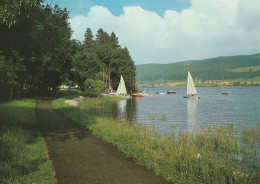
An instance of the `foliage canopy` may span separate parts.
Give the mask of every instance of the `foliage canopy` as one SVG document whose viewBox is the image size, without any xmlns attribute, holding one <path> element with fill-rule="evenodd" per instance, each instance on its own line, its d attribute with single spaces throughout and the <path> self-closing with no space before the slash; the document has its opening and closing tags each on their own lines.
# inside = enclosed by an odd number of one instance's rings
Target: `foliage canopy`
<svg viewBox="0 0 260 184">
<path fill-rule="evenodd" d="M 103 29 L 99 29 L 95 37 L 89 27 L 86 31 L 84 43 L 76 40 L 71 40 L 72 32 L 68 21 L 69 15 L 67 9 L 60 9 L 57 5 L 51 6 L 47 4 L 43 4 L 44 0 L 2 0 L 0 4 L 0 84 L 0 99 L 28 97 L 50 94 L 55 94 L 59 86 L 66 81 L 70 81 L 70 83 L 78 84 L 83 88 L 85 79 L 102 80 L 106 85 L 103 89 L 108 89 L 110 83 L 115 90 L 119 82 L 119 77 L 122 74 L 126 80 L 129 91 L 135 89 L 135 66 L 126 48 L 121 48 L 118 43 L 118 39 L 114 33 L 108 34 Z"/>
</svg>

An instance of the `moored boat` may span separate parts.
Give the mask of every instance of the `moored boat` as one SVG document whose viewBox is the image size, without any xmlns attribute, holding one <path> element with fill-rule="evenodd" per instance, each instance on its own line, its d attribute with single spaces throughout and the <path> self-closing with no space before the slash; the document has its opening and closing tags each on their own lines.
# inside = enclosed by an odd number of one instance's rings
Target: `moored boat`
<svg viewBox="0 0 260 184">
<path fill-rule="evenodd" d="M 220 94 L 226 95 L 230 95 L 230 92 L 223 92 Z"/>
<path fill-rule="evenodd" d="M 149 93 L 133 93 L 129 96 L 136 97 L 144 97 L 151 96 L 151 94 Z"/>
<path fill-rule="evenodd" d="M 226 95 L 230 95 L 230 92 L 221 92 L 221 94 Z M 224 73 L 223 76 L 223 84 L 225 85 L 224 77 Z M 223 89 L 224 89 L 224 88 L 223 87 Z"/>
<path fill-rule="evenodd" d="M 129 96 L 133 97 L 146 97 L 142 94 L 138 93 L 134 93 Z"/>
<path fill-rule="evenodd" d="M 176 92 L 174 91 L 166 91 L 166 94 L 176 94 Z"/>
</svg>

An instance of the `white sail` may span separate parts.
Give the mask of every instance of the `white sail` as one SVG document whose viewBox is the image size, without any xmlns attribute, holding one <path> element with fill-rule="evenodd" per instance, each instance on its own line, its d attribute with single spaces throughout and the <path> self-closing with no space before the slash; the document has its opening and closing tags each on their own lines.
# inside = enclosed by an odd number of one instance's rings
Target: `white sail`
<svg viewBox="0 0 260 184">
<path fill-rule="evenodd" d="M 187 81 L 187 95 L 196 95 L 197 94 L 197 90 L 196 90 L 194 82 L 192 77 L 189 71 L 188 70 Z"/>
<path fill-rule="evenodd" d="M 121 74 L 120 82 L 116 93 L 118 95 L 122 94 L 125 95 L 127 94 L 126 89 L 125 83 L 123 78 Z"/>
</svg>

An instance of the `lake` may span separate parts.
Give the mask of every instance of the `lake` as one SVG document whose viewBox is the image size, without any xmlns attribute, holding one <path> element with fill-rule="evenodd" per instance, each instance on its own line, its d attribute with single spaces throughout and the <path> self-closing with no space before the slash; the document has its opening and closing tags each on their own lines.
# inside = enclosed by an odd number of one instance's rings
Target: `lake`
<svg viewBox="0 0 260 184">
<path fill-rule="evenodd" d="M 200 97 L 200 100 L 192 99 L 187 99 L 183 98 L 186 92 L 186 88 L 176 88 L 172 89 L 168 88 L 154 88 L 140 89 L 143 91 L 148 91 L 151 93 L 157 92 L 176 91 L 176 94 L 165 95 L 155 94 L 149 97 L 133 98 L 119 101 L 117 105 L 116 112 L 113 117 L 120 121 L 127 121 L 130 123 L 139 123 L 150 126 L 160 133 L 160 135 L 164 135 L 165 133 L 178 135 L 180 132 L 189 131 L 193 132 L 203 127 L 209 127 L 222 125 L 233 124 L 236 130 L 242 130 L 244 125 L 251 126 L 260 125 L 260 87 L 227 87 L 223 88 L 219 87 L 213 87 L 211 88 L 196 88 Z M 229 95 L 221 95 L 223 91 L 232 93 Z"/>
</svg>

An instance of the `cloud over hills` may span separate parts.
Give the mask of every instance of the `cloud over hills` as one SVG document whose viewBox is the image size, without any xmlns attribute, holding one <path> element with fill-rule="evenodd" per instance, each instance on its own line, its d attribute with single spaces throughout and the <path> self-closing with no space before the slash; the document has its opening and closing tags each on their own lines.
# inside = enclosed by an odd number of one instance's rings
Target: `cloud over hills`
<svg viewBox="0 0 260 184">
<path fill-rule="evenodd" d="M 122 46 L 127 46 L 133 59 L 136 64 L 153 63 L 167 63 L 192 59 L 200 59 L 219 56 L 243 54 L 252 54 L 260 52 L 260 0 L 191 0 L 191 5 L 189 9 L 184 9 L 179 13 L 172 10 L 166 10 L 163 16 L 160 16 L 154 12 L 145 10 L 138 6 L 130 6 L 124 7 L 124 13 L 119 16 L 114 16 L 107 8 L 100 6 L 93 6 L 86 16 L 79 15 L 75 16 L 70 19 L 71 26 L 74 32 L 73 37 L 79 40 L 83 40 L 85 31 L 89 26 L 95 35 L 97 29 L 102 28 L 109 33 L 113 31 L 119 37 L 119 41 Z"/>
</svg>

